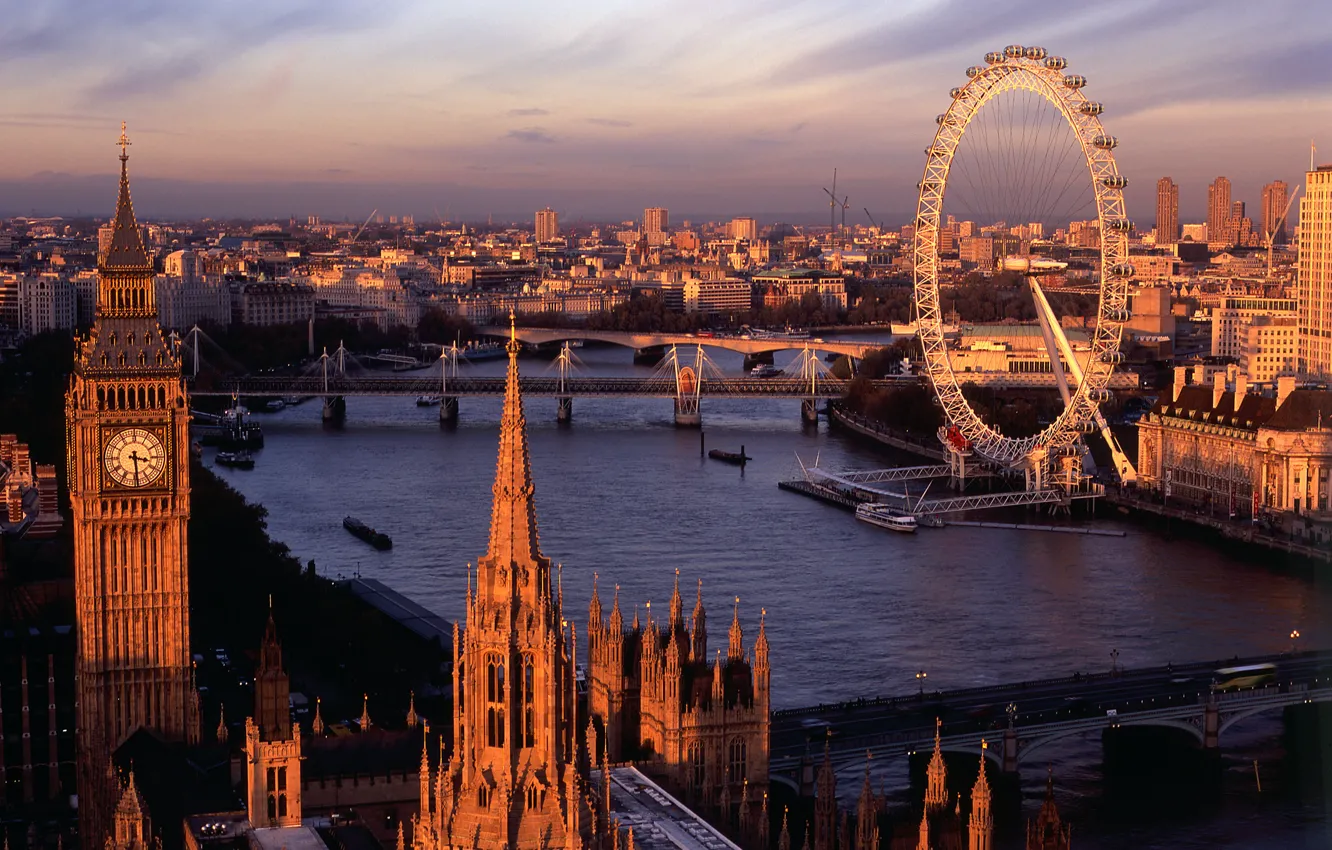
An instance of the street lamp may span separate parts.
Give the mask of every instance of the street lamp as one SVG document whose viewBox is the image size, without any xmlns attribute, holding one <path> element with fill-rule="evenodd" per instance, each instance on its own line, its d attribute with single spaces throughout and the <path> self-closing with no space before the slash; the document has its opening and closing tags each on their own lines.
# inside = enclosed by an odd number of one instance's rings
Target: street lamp
<svg viewBox="0 0 1332 850">
<path fill-rule="evenodd" d="M 1292 654 L 1298 654 L 1298 641 L 1301 636 L 1298 629 L 1293 629 L 1290 634 L 1290 638 L 1292 642 L 1291 651 Z"/>
<path fill-rule="evenodd" d="M 920 696 L 923 697 L 923 686 L 924 682 L 927 677 L 927 673 L 923 670 L 920 670 L 914 675 L 918 682 Z"/>
<path fill-rule="evenodd" d="M 1112 661 L 1112 675 L 1118 675 L 1117 659 L 1119 655 L 1119 649 L 1112 649 L 1110 653 Z"/>
<path fill-rule="evenodd" d="M 1010 729 L 1015 725 L 1015 721 L 1017 713 L 1017 708 L 1016 704 L 1011 702 L 1008 705 L 1005 710 L 1008 720 L 1008 725 Z"/>
</svg>

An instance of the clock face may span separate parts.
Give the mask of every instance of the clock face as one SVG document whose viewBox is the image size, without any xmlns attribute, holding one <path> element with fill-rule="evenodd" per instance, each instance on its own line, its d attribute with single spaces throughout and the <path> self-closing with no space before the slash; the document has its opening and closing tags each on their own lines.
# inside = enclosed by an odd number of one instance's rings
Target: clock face
<svg viewBox="0 0 1332 850">
<path fill-rule="evenodd" d="M 106 443 L 103 454 L 105 468 L 114 481 L 122 486 L 135 488 L 150 485 L 162 475 L 166 465 L 166 450 L 156 435 L 142 428 L 128 428 L 116 432 Z"/>
</svg>

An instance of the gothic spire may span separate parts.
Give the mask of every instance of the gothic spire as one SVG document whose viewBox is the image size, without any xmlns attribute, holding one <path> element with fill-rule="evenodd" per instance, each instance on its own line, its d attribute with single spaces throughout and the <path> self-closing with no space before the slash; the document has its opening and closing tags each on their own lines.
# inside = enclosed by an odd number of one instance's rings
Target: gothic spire
<svg viewBox="0 0 1332 850">
<path fill-rule="evenodd" d="M 122 121 L 122 132 L 119 140 L 121 168 L 117 208 L 112 224 L 112 237 L 101 264 L 105 269 L 117 271 L 152 271 L 152 264 L 147 254 L 134 213 L 130 193 L 127 162 L 129 157 L 127 151 L 130 142 L 126 133 L 126 125 Z"/>
<path fill-rule="evenodd" d="M 602 608 L 599 596 L 598 587 L 598 574 L 594 571 L 594 584 L 592 597 L 589 606 L 589 626 L 594 627 L 602 623 Z"/>
<path fill-rule="evenodd" d="M 978 777 L 972 789 L 972 808 L 968 824 L 969 843 L 968 850 L 989 850 L 993 831 L 993 820 L 990 809 L 992 797 L 986 774 L 986 755 L 987 743 L 982 739 L 980 761 Z"/>
<path fill-rule="evenodd" d="M 364 733 L 371 727 L 372 723 L 368 711 L 368 693 L 363 694 L 363 710 L 360 716 L 359 721 L 360 731 Z"/>
<path fill-rule="evenodd" d="M 609 627 L 613 635 L 618 637 L 623 631 L 623 620 L 619 603 L 619 585 L 616 584 L 612 611 L 610 617 L 610 623 Z"/>
<path fill-rule="evenodd" d="M 936 730 L 934 750 L 927 768 L 927 788 L 925 798 L 925 807 L 927 811 L 932 813 L 946 807 L 948 795 L 946 785 L 946 765 L 943 758 L 941 748 L 941 720 L 936 717 Z"/>
<path fill-rule="evenodd" d="M 225 745 L 228 740 L 228 731 L 225 720 L 225 704 L 219 704 L 219 721 L 216 732 L 216 739 L 219 745 Z"/>
<path fill-rule="evenodd" d="M 740 660 L 744 658 L 743 643 L 743 632 L 739 621 L 738 608 L 740 599 L 736 595 L 733 619 L 729 633 L 729 643 L 728 660 Z"/>
<path fill-rule="evenodd" d="M 683 628 L 683 610 L 679 587 L 679 579 L 680 571 L 676 567 L 673 594 L 670 603 L 670 615 L 669 630 L 673 633 L 679 628 Z"/>
<path fill-rule="evenodd" d="M 691 628 L 692 642 L 691 651 L 692 659 L 697 662 L 705 662 L 707 653 L 706 615 L 702 599 L 702 580 L 701 577 L 698 581 L 698 591 L 696 604 L 692 616 Z"/>
<path fill-rule="evenodd" d="M 316 713 L 311 725 L 311 731 L 314 736 L 322 736 L 325 728 L 321 713 L 321 698 L 316 697 Z"/>
<path fill-rule="evenodd" d="M 478 580 L 484 594 L 487 582 L 503 581 L 494 571 L 505 574 L 516 565 L 525 568 L 548 568 L 548 562 L 540 553 L 529 454 L 519 379 L 518 357 L 519 345 L 511 313 L 511 334 L 507 349 L 509 358 L 501 423 L 496 476 L 492 490 L 494 498 L 488 551 L 478 568 L 489 574 Z M 491 590 L 507 595 L 507 591 L 495 586 Z"/>
<path fill-rule="evenodd" d="M 406 724 L 408 729 L 414 729 L 418 722 L 419 718 L 415 709 L 414 702 L 414 691 L 411 691 L 409 699 L 409 708 L 406 717 Z"/>
</svg>

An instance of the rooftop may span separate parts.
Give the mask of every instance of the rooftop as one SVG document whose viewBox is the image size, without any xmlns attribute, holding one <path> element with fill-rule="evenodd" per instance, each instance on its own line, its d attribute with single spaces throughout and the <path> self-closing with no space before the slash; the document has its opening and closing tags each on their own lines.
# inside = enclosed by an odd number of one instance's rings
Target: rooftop
<svg viewBox="0 0 1332 850">
<path fill-rule="evenodd" d="M 624 829 L 632 828 L 634 832 L 634 846 L 643 850 L 740 850 L 735 844 L 634 767 L 610 767 L 612 812 Z M 601 774 L 599 770 L 591 773 L 599 783 Z"/>
<path fill-rule="evenodd" d="M 276 827 L 253 829 L 254 842 L 263 850 L 328 850 L 328 846 L 315 828 L 305 824 L 298 827 Z"/>
<path fill-rule="evenodd" d="M 448 621 L 375 579 L 356 578 L 347 582 L 347 587 L 358 597 L 427 641 L 437 638 L 443 648 L 450 648 L 452 641 L 452 626 Z"/>
</svg>

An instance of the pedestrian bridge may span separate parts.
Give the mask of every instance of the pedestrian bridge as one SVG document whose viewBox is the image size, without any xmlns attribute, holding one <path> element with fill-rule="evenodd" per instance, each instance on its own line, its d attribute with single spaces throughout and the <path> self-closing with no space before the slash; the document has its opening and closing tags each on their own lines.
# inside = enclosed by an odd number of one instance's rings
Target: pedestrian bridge
<svg viewBox="0 0 1332 850">
<path fill-rule="evenodd" d="M 860 359 L 871 350 L 885 347 L 888 343 L 880 341 L 812 338 L 800 338 L 789 336 L 755 337 L 725 336 L 721 335 L 707 336 L 691 333 L 649 333 L 571 329 L 516 328 L 511 332 L 524 344 L 541 345 L 572 341 L 597 341 L 642 350 L 674 346 L 687 347 L 699 345 L 736 351 L 750 356 L 778 351 L 807 349 L 820 352 L 841 354 Z M 476 334 L 506 339 L 510 337 L 510 328 L 477 328 Z"/>
<path fill-rule="evenodd" d="M 941 750 L 980 754 L 982 739 L 990 744 L 983 752 L 1004 771 L 1015 771 L 1032 755 L 1065 738 L 1129 727 L 1159 727 L 1176 729 L 1196 740 L 1203 749 L 1216 750 L 1231 727 L 1255 715 L 1296 706 L 1332 702 L 1332 650 L 1131 670 L 1117 669 L 1101 673 L 932 693 L 920 688 L 916 694 L 890 698 L 880 697 L 774 712 L 772 722 L 770 767 L 772 778 L 804 792 L 813 781 L 814 766 L 826 748 L 835 769 L 863 765 L 867 752 L 877 758 L 907 756 L 933 749 L 937 727 Z M 1276 680 L 1262 687 L 1223 693 L 1212 692 L 1213 671 L 1223 667 L 1265 663 L 1276 664 Z"/>
</svg>

